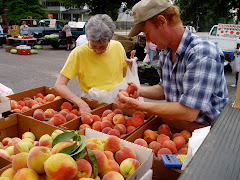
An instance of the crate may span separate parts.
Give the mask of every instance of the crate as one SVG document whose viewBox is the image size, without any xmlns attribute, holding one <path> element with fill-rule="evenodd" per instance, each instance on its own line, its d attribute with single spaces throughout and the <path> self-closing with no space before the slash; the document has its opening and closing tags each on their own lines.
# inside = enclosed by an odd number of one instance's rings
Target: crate
<svg viewBox="0 0 240 180">
<path fill-rule="evenodd" d="M 190 131 L 188 132 L 192 132 L 196 129 L 201 128 L 206 126 L 202 125 L 201 125 L 195 122 L 180 121 L 168 119 L 164 119 L 159 117 L 156 117 L 142 126 L 142 127 L 138 129 L 128 137 L 125 139 L 128 141 L 133 142 L 138 138 L 142 138 L 143 134 L 145 130 L 150 129 L 154 131 L 157 131 L 159 127 L 163 124 L 167 124 L 170 128 L 172 133 L 181 132 L 179 131 L 185 130 L 183 129 Z M 153 160 L 153 167 L 152 165 L 153 173 L 153 180 L 160 180 L 158 179 L 165 180 L 177 180 L 183 171 L 182 171 L 178 168 L 167 168 L 159 157 L 154 157 Z"/>
<path fill-rule="evenodd" d="M 15 30 L 19 30 L 20 26 L 19 28 L 19 25 L 12 25 L 12 29 Z"/>
</svg>

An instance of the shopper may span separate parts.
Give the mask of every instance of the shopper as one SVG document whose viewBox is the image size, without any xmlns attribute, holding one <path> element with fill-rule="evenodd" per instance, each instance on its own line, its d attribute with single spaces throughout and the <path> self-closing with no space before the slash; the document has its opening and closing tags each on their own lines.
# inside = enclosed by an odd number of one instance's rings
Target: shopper
<svg viewBox="0 0 240 180">
<path fill-rule="evenodd" d="M 146 63 L 149 65 L 151 65 L 153 61 L 157 47 L 158 46 L 150 41 L 149 43 L 147 40 L 146 45 L 146 54 L 150 55 L 149 56 L 150 62 Z"/>
<path fill-rule="evenodd" d="M 63 29 L 61 30 L 66 32 L 66 38 L 67 50 L 66 48 L 67 51 L 72 50 L 72 43 L 73 45 L 72 41 L 72 37 L 71 28 L 68 24 L 68 21 L 67 21 Z"/>
<path fill-rule="evenodd" d="M 22 25 L 20 27 L 20 33 L 21 35 L 30 36 L 30 32 L 29 28 L 26 23 L 26 21 L 22 21 Z M 21 45 L 25 45 L 24 44 L 28 45 L 28 41 L 21 40 Z"/>
<path fill-rule="evenodd" d="M 82 114 L 90 111 L 88 104 L 70 90 L 67 86 L 69 80 L 73 80 L 77 76 L 80 87 L 83 91 L 87 93 L 91 88 L 95 88 L 99 90 L 104 90 L 109 91 L 118 84 L 122 82 L 127 70 L 126 53 L 123 47 L 120 42 L 112 40 L 111 39 L 114 33 L 115 25 L 112 19 L 108 15 L 104 14 L 99 14 L 91 17 L 86 25 L 85 29 L 88 42 L 75 48 L 70 54 L 56 82 L 55 87 L 56 90 L 61 96 L 75 104 L 78 105 Z"/>
<path fill-rule="evenodd" d="M 151 113 L 163 118 L 187 121 L 195 121 L 204 124 L 212 124 L 223 110 L 228 101 L 228 93 L 224 73 L 224 54 L 216 45 L 205 39 L 192 34 L 188 29 L 184 28 L 180 17 L 178 8 L 172 5 L 171 1 L 167 0 L 142 0 L 133 7 L 134 22 L 134 26 L 129 35 L 131 37 L 137 35 L 141 31 L 145 33 L 147 40 L 153 42 L 161 51 L 159 56 L 158 71 L 160 78 L 159 84 L 152 86 L 140 86 L 133 96 L 134 98 L 124 96 L 120 93 L 117 95 L 126 103 L 122 103 L 115 99 L 116 102 L 120 107 L 133 109 Z M 140 102 L 135 99 L 139 96 L 157 100 L 167 100 L 162 103 L 146 102 Z"/>
</svg>

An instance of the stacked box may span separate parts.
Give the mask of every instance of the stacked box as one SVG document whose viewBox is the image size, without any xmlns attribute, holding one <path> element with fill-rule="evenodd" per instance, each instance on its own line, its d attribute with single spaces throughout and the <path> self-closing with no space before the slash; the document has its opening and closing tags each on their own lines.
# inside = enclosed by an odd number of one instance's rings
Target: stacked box
<svg viewBox="0 0 240 180">
<path fill-rule="evenodd" d="M 115 111 L 113 110 L 118 109 L 122 110 L 123 114 L 128 116 L 132 116 L 136 111 L 131 109 L 125 109 L 121 108 L 117 105 L 113 103 L 114 104 L 109 104 L 98 108 L 92 111 L 91 114 L 100 116 L 101 118 L 103 113 L 106 110 L 110 110 Z M 68 122 L 63 125 L 63 128 L 66 128 L 68 130 L 78 130 L 80 126 L 82 123 L 81 118 L 78 118 L 74 120 Z M 150 120 L 155 117 L 153 115 L 148 113 L 143 113 L 145 114 L 145 118 L 146 122 L 150 121 Z M 123 137 L 121 138 L 124 139 L 128 137 L 131 133 L 130 133 Z M 137 128 L 137 129 L 142 127 L 141 126 Z"/>
<path fill-rule="evenodd" d="M 167 119 L 156 117 L 147 123 L 139 129 L 138 129 L 128 137 L 127 136 L 126 140 L 132 142 L 139 138 L 143 138 L 143 134 L 145 130 L 150 129 L 154 131 L 158 131 L 158 128 L 163 124 L 167 124 L 170 128 L 172 133 L 176 133 L 185 130 L 192 132 L 196 129 L 204 127 L 206 127 L 195 122 L 180 121 Z M 153 172 L 153 180 L 160 180 L 158 179 L 167 180 L 176 180 L 180 176 L 183 171 L 180 170 L 180 168 L 167 168 L 159 157 L 154 157 L 153 160 L 153 168 L 152 166 Z"/>
</svg>

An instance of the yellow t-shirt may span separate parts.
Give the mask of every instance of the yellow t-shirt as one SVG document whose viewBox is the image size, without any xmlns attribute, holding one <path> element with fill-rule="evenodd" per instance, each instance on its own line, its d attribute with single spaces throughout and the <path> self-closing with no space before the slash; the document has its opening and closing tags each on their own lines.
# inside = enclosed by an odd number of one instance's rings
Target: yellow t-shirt
<svg viewBox="0 0 240 180">
<path fill-rule="evenodd" d="M 78 75 L 79 84 L 82 90 L 86 92 L 90 89 L 94 87 L 97 89 L 102 90 L 110 91 L 116 85 L 123 81 L 123 69 L 128 66 L 125 60 L 126 58 L 126 53 L 121 43 L 117 41 L 111 40 L 108 50 L 102 54 L 98 55 L 93 50 L 88 47 L 88 42 L 82 45 L 75 48 L 70 54 L 62 70 L 61 69 L 61 74 L 72 80 Z"/>
</svg>

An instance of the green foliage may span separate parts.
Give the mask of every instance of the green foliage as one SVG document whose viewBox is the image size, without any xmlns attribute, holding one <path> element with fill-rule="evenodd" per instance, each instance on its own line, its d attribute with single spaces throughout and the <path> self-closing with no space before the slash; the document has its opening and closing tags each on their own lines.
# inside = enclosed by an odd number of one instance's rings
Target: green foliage
<svg viewBox="0 0 240 180">
<path fill-rule="evenodd" d="M 47 16 L 45 10 L 43 10 L 43 6 L 41 5 L 40 4 L 39 0 L 9 0 L 4 4 L 6 5 L 6 9 L 8 9 L 8 11 L 6 12 L 8 16 L 8 20 L 16 24 L 18 24 L 21 18 L 22 19 L 29 17 L 27 16 L 32 16 L 33 18 L 37 17 L 39 18 L 43 18 Z"/>
</svg>

